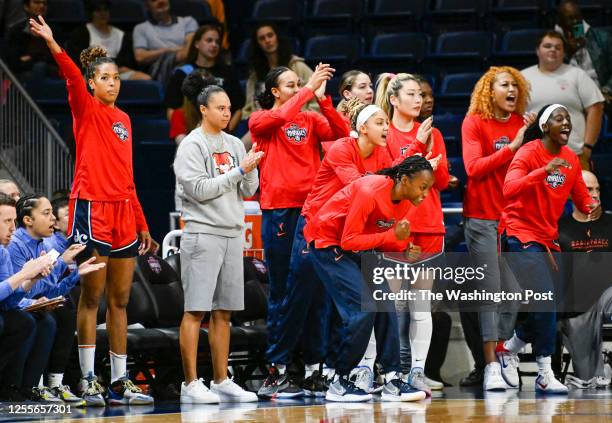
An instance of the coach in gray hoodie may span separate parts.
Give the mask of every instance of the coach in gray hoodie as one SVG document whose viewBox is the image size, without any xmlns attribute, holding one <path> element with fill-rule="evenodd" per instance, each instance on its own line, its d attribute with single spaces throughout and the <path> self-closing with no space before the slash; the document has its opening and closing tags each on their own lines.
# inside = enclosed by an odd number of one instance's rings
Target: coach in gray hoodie
<svg viewBox="0 0 612 423">
<path fill-rule="evenodd" d="M 252 150 L 247 154 L 241 140 L 223 132 L 231 116 L 230 102 L 226 93 L 219 86 L 209 85 L 198 95 L 198 105 L 202 114 L 202 123 L 189 134 L 179 145 L 174 164 L 178 183 L 183 189 L 182 197 L 183 203 L 182 216 L 185 226 L 181 240 L 181 276 L 186 304 L 180 330 L 180 343 L 185 380 L 181 388 L 181 403 L 245 402 L 258 401 L 255 394 L 244 390 L 227 377 L 227 364 L 229 352 L 231 311 L 244 309 L 243 245 L 244 211 L 243 198 L 254 194 L 258 186 L 258 173 L 256 167 L 264 153 Z M 197 376 L 197 355 L 200 325 L 206 311 L 211 311 L 208 338 L 212 356 L 214 380 L 210 384 L 210 391 Z"/>
</svg>

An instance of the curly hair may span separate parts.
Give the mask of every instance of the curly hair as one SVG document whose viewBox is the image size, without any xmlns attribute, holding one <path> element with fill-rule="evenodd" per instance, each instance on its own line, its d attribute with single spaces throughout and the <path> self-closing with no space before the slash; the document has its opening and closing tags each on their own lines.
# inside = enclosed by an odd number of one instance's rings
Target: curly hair
<svg viewBox="0 0 612 423">
<path fill-rule="evenodd" d="M 359 98 L 355 97 L 348 100 L 345 100 L 343 104 L 343 108 L 342 112 L 348 116 L 350 122 L 351 128 L 356 131 L 360 130 L 356 126 L 358 114 L 368 105 L 363 103 Z"/>
<path fill-rule="evenodd" d="M 108 51 L 103 47 L 94 45 L 87 48 L 81 51 L 79 58 L 82 66 L 86 72 L 86 79 L 93 79 L 94 77 L 95 71 L 98 66 L 104 63 L 116 63 L 112 58 L 108 57 Z"/>
<path fill-rule="evenodd" d="M 471 95 L 470 105 L 468 110 L 467 115 L 476 114 L 485 119 L 490 119 L 494 118 L 494 107 L 492 93 L 493 84 L 498 74 L 507 73 L 511 75 L 517 83 L 518 89 L 516 113 L 521 115 L 525 113 L 530 96 L 530 85 L 520 72 L 515 68 L 507 66 L 493 66 L 479 79 L 475 86 Z"/>
</svg>

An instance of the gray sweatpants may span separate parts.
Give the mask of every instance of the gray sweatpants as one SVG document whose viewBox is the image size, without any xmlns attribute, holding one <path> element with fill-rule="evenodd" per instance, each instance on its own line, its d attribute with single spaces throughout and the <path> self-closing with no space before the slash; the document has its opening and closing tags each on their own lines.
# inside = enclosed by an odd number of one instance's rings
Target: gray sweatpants
<svg viewBox="0 0 612 423">
<path fill-rule="evenodd" d="M 497 292 L 501 290 L 515 292 L 520 290 L 518 283 L 505 260 L 498 255 L 498 221 L 470 218 L 464 218 L 464 230 L 467 247 L 476 266 L 487 264 L 485 271 L 484 288 L 489 292 Z M 520 304 L 506 303 L 500 306 L 491 302 L 482 305 L 479 312 L 480 333 L 484 342 L 495 341 L 512 338 L 517 312 Z"/>
<path fill-rule="evenodd" d="M 575 373 L 580 379 L 587 380 L 597 376 L 604 376 L 604 370 L 602 352 L 602 324 L 612 322 L 612 286 L 604 291 L 596 303 L 586 312 L 576 317 L 561 320 L 561 329 L 564 345 L 568 350 L 572 359 Z"/>
</svg>

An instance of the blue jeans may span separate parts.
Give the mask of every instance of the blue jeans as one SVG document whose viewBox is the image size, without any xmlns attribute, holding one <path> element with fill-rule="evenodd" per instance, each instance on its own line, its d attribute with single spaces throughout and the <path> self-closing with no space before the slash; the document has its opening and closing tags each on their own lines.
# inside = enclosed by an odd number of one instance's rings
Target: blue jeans
<svg viewBox="0 0 612 423">
<path fill-rule="evenodd" d="M 538 243 L 531 243 L 523 244 L 517 238 L 502 236 L 502 250 L 513 254 L 506 254 L 507 261 L 511 269 L 522 288 L 544 293 L 550 291 L 555 292 L 554 278 L 546 248 Z M 534 311 L 529 311 L 527 320 L 516 329 L 516 336 L 525 342 L 531 343 L 536 356 L 550 356 L 555 352 L 556 336 L 556 308 L 553 301 L 545 307 L 545 311 L 538 310 Z"/>
<path fill-rule="evenodd" d="M 305 223 L 304 216 L 299 216 L 295 232 L 290 263 L 290 268 L 286 286 L 286 295 L 282 301 L 279 309 L 277 325 L 273 328 L 274 334 L 268 338 L 276 342 L 269 342 L 266 356 L 269 363 L 285 364 L 289 362 L 291 353 L 301 339 L 302 343 L 303 359 L 306 364 L 322 363 L 326 358 L 330 333 L 330 316 L 333 305 L 331 299 L 313 268 L 312 251 L 304 239 L 303 230 Z"/>
<path fill-rule="evenodd" d="M 400 371 L 399 342 L 399 336 L 397 316 L 394 308 L 388 312 L 377 313 L 362 310 L 363 292 L 370 289 L 362 277 L 360 267 L 353 254 L 342 250 L 338 246 L 322 249 L 315 249 L 313 253 L 313 260 L 315 269 L 337 308 L 343 326 L 341 338 L 338 346 L 335 367 L 337 373 L 341 375 L 348 375 L 352 369 L 358 365 L 366 350 L 373 327 L 375 331 L 377 343 L 377 360 L 385 372 Z M 370 304 L 368 309 L 374 306 Z"/>
<path fill-rule="evenodd" d="M 290 267 L 290 263 L 293 241 L 298 219 L 300 215 L 301 209 L 297 208 L 262 210 L 262 240 L 264 248 L 265 260 L 268 268 L 269 290 L 267 322 L 268 332 L 268 345 L 273 344 L 277 342 L 278 327 L 280 323 L 280 314 L 281 304 L 287 293 L 286 285 Z"/>
</svg>

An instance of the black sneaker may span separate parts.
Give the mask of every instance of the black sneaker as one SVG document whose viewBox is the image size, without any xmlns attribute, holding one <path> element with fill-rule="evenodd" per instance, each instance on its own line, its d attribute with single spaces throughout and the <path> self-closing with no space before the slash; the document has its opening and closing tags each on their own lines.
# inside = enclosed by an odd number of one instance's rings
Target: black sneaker
<svg viewBox="0 0 612 423">
<path fill-rule="evenodd" d="M 484 379 L 484 370 L 475 368 L 469 374 L 469 375 L 461 379 L 459 383 L 461 387 L 482 386 Z"/>
<path fill-rule="evenodd" d="M 305 395 L 304 394 L 303 390 L 294 383 L 290 378 L 287 373 L 281 375 L 275 366 L 271 366 L 269 370 L 269 374 L 260 388 L 257 394 L 262 397 L 269 398 L 293 398 Z"/>
<path fill-rule="evenodd" d="M 304 392 L 304 396 L 309 397 L 325 397 L 329 385 L 325 381 L 325 379 L 318 370 L 315 370 L 312 375 L 304 379 L 301 386 Z"/>
</svg>

